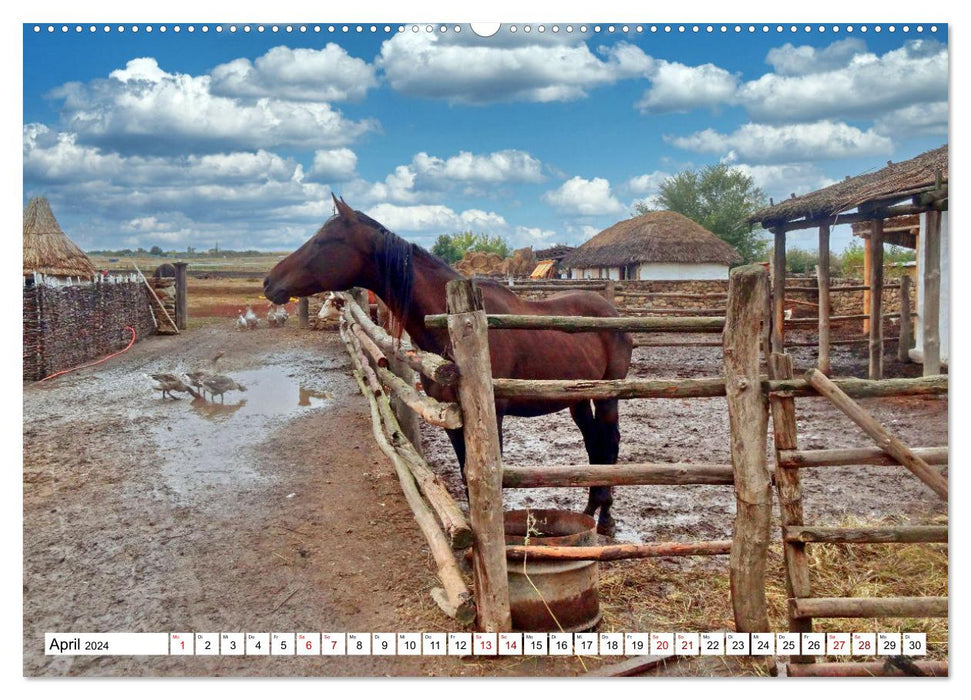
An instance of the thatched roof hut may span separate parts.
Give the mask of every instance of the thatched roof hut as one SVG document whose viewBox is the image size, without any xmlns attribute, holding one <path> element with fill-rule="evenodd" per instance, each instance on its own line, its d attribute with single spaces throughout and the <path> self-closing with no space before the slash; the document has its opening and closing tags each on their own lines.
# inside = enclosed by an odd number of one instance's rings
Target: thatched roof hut
<svg viewBox="0 0 971 700">
<path fill-rule="evenodd" d="M 656 211 L 619 222 L 599 233 L 564 258 L 562 264 L 575 269 L 624 267 L 633 264 L 656 263 L 729 265 L 740 262 L 742 258 L 734 248 L 694 221 L 674 211 Z"/>
<path fill-rule="evenodd" d="M 95 270 L 89 259 L 79 247 L 70 240 L 60 227 L 52 212 L 48 200 L 42 196 L 30 200 L 23 213 L 23 275 L 27 276 L 39 272 L 50 276 L 92 278 L 95 274 Z"/>
</svg>

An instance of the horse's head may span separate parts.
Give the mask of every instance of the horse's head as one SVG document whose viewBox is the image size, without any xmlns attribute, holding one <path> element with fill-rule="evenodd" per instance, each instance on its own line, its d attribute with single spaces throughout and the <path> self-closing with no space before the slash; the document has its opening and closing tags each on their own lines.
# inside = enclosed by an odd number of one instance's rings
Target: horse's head
<svg viewBox="0 0 971 700">
<path fill-rule="evenodd" d="M 264 280 L 264 294 L 267 299 L 278 304 L 286 303 L 290 298 L 307 296 L 326 290 L 341 291 L 362 283 L 361 277 L 374 253 L 374 231 L 364 222 L 360 220 L 356 212 L 342 200 L 332 195 L 337 209 L 337 214 L 323 225 L 306 243 L 275 266 Z"/>
</svg>

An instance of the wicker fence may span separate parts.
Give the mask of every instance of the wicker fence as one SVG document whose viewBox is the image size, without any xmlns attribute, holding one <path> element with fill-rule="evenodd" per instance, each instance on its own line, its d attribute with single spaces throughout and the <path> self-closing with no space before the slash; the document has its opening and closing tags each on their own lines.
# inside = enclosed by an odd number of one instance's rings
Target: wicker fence
<svg viewBox="0 0 971 700">
<path fill-rule="evenodd" d="M 134 328 L 138 338 L 153 333 L 156 327 L 150 309 L 147 289 L 143 283 L 127 277 L 100 277 L 94 282 L 68 282 L 38 278 L 25 278 L 23 292 L 23 381 L 36 381 L 56 372 L 108 354 L 125 346 L 132 337 L 126 326 Z"/>
</svg>

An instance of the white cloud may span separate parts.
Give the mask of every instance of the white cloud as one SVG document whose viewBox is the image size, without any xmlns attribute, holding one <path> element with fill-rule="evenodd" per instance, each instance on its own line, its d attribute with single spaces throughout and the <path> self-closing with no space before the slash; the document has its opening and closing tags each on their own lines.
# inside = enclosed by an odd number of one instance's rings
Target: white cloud
<svg viewBox="0 0 971 700">
<path fill-rule="evenodd" d="M 475 209 L 467 210 L 457 213 L 446 205 L 430 204 L 404 206 L 382 203 L 366 209 L 367 214 L 393 231 L 451 233 L 471 229 L 478 233 L 483 232 L 492 233 L 506 228 L 507 224 L 504 218 L 498 214 Z"/>
<path fill-rule="evenodd" d="M 609 181 L 603 178 L 595 178 L 589 180 L 576 176 L 565 182 L 559 189 L 548 191 L 543 195 L 543 199 L 563 213 L 570 213 L 585 216 L 615 214 L 625 211 L 624 207 L 616 197 L 612 194 Z"/>
<path fill-rule="evenodd" d="M 786 76 L 797 76 L 829 71 L 841 68 L 849 64 L 855 56 L 866 52 L 866 43 L 862 40 L 855 37 L 834 42 L 826 47 L 796 46 L 790 43 L 770 50 L 767 55 L 766 62 L 773 67 L 775 74 Z"/>
<path fill-rule="evenodd" d="M 252 98 L 271 97 L 288 100 L 319 102 L 327 102 L 363 99 L 368 89 L 377 85 L 374 67 L 363 60 L 351 56 L 338 44 L 328 43 L 323 49 L 291 48 L 284 46 L 275 47 L 253 61 L 242 58 L 217 66 L 211 72 L 211 91 L 213 95 Z"/>
<path fill-rule="evenodd" d="M 514 236 L 517 246 L 534 245 L 548 245 L 557 234 L 554 230 L 545 229 L 538 227 L 529 227 L 520 225 L 515 227 Z"/>
<path fill-rule="evenodd" d="M 899 138 L 904 138 L 923 135 L 937 135 L 947 138 L 949 119 L 948 102 L 943 101 L 927 104 L 917 104 L 908 106 L 883 115 L 875 122 L 874 129 L 878 134 Z"/>
<path fill-rule="evenodd" d="M 762 189 L 766 196 L 771 196 L 777 201 L 788 197 L 792 194 L 801 195 L 833 184 L 837 181 L 824 174 L 819 167 L 812 163 L 786 163 L 770 165 L 752 165 L 745 163 L 733 163 L 732 167 L 741 171 L 752 178 L 756 187 Z"/>
<path fill-rule="evenodd" d="M 439 183 L 459 181 L 464 182 L 494 183 L 507 182 L 541 182 L 543 179 L 541 162 L 526 152 L 513 149 L 509 149 L 481 155 L 460 151 L 457 155 L 444 159 L 420 152 L 414 156 L 411 166 L 421 180 Z"/>
<path fill-rule="evenodd" d="M 933 40 L 917 40 L 879 56 L 872 53 L 855 53 L 845 66 L 834 70 L 788 75 L 769 73 L 742 86 L 738 92 L 738 99 L 753 120 L 771 122 L 808 121 L 826 118 L 876 118 L 888 111 L 914 104 L 940 101 L 947 98 L 948 60 L 947 47 Z M 814 62 L 811 56 L 806 62 L 810 65 Z"/>
<path fill-rule="evenodd" d="M 575 100 L 586 96 L 589 89 L 646 73 L 653 63 L 652 59 L 635 46 L 622 42 L 598 51 L 602 58 L 598 58 L 582 41 L 566 40 L 539 42 L 492 44 L 456 37 L 423 32 L 418 33 L 404 32 L 383 43 L 377 62 L 392 88 L 406 95 L 477 104 L 501 101 L 549 102 Z"/>
<path fill-rule="evenodd" d="M 627 185 L 627 189 L 634 194 L 652 194 L 656 192 L 664 181 L 673 176 L 669 173 L 661 170 L 657 170 L 650 173 L 639 175 L 628 180 Z"/>
<path fill-rule="evenodd" d="M 155 153 L 213 151 L 278 147 L 326 148 L 346 145 L 377 126 L 373 120 L 350 121 L 325 102 L 300 102 L 266 98 L 250 101 L 214 95 L 211 90 L 211 77 L 164 72 L 153 58 L 139 58 L 128 62 L 125 69 L 113 72 L 109 79 L 65 84 L 51 92 L 51 97 L 61 100 L 61 120 L 68 130 L 78 134 L 78 141 L 108 146 L 117 151 Z"/>
<path fill-rule="evenodd" d="M 665 137 L 677 147 L 699 152 L 720 154 L 729 162 L 775 163 L 780 162 L 811 161 L 886 154 L 891 152 L 893 145 L 890 139 L 871 130 L 864 131 L 840 122 L 822 121 L 808 124 L 769 125 L 748 123 L 743 125 L 731 134 L 720 133 L 710 128 L 684 137 Z"/>
<path fill-rule="evenodd" d="M 697 66 L 691 66 L 659 60 L 650 75 L 651 86 L 635 106 L 643 113 L 683 112 L 702 107 L 712 108 L 724 103 L 732 102 L 738 86 L 738 77 L 722 68 L 709 63 Z"/>
<path fill-rule="evenodd" d="M 345 182 L 353 176 L 357 163 L 357 156 L 352 150 L 345 148 L 339 149 L 317 150 L 314 155 L 313 165 L 307 175 L 311 178 L 320 181 L 328 181 Z"/>
</svg>

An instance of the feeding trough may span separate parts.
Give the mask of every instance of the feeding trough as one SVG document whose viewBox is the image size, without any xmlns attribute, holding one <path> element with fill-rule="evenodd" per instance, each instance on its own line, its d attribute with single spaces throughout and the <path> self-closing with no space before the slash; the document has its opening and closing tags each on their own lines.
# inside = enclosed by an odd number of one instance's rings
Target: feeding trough
<svg viewBox="0 0 971 700">
<path fill-rule="evenodd" d="M 594 627 L 602 617 L 599 606 L 597 561 L 524 561 L 509 561 L 508 570 L 510 604 L 513 628 L 521 631 L 568 632 L 582 631 Z M 568 511 L 527 509 L 510 511 L 504 514 L 505 540 L 507 544 L 538 546 L 596 546 L 596 525 L 593 517 Z"/>
</svg>

